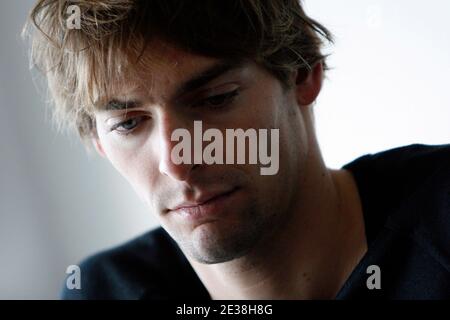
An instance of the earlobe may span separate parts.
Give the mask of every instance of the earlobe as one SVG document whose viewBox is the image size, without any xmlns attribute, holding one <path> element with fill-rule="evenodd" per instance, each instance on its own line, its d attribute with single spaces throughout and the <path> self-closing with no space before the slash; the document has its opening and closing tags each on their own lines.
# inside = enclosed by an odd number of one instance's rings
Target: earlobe
<svg viewBox="0 0 450 320">
<path fill-rule="evenodd" d="M 321 90 L 323 79 L 323 67 L 322 62 L 318 62 L 313 66 L 311 71 L 303 70 L 298 70 L 296 77 L 296 85 L 297 97 L 299 105 L 307 106 L 311 104 L 315 101 Z"/>
<path fill-rule="evenodd" d="M 98 137 L 94 137 L 96 138 L 92 138 L 92 142 L 95 148 L 99 155 L 106 158 L 106 155 L 104 151 L 100 141 Z"/>
</svg>

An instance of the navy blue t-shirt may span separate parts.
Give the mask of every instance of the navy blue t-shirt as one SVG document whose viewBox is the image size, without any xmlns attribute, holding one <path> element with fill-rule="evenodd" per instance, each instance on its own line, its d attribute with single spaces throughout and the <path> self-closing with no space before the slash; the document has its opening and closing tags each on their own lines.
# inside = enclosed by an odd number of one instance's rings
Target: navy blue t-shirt
<svg viewBox="0 0 450 320">
<path fill-rule="evenodd" d="M 352 172 L 356 181 L 362 203 L 368 246 L 368 250 L 338 293 L 336 299 L 450 299 L 450 144 L 433 146 L 415 144 L 361 157 L 342 167 Z M 81 263 L 81 289 L 68 290 L 64 285 L 62 299 L 211 299 L 208 292 L 177 245 L 163 229 L 159 227 L 129 242 L 90 257 Z M 367 284 L 368 277 L 367 268 L 372 265 L 378 266 L 381 272 L 380 289 L 368 289 Z"/>
</svg>

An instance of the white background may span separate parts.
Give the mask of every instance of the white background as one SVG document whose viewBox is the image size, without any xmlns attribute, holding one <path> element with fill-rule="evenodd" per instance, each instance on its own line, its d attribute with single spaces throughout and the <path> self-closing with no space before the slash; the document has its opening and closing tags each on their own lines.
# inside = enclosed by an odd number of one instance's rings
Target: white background
<svg viewBox="0 0 450 320">
<path fill-rule="evenodd" d="M 95 155 L 88 156 L 76 136 L 59 136 L 51 127 L 43 96 L 39 95 L 29 73 L 25 47 L 20 38 L 20 31 L 33 0 L 2 0 L 0 4 L 0 263 L 0 298 L 7 299 L 57 298 L 64 280 L 66 267 L 97 251 L 122 242 L 153 227 L 156 222 L 123 178 L 119 176 L 107 162 Z M 315 107 L 317 131 L 326 163 L 331 167 L 337 168 L 361 155 L 413 143 L 439 144 L 450 143 L 450 2 L 445 0 L 417 1 L 408 0 L 384 1 L 352 0 L 306 0 L 305 4 L 307 13 L 330 29 L 336 35 L 336 45 L 327 49 L 332 55 L 328 62 L 332 68 Z"/>
</svg>

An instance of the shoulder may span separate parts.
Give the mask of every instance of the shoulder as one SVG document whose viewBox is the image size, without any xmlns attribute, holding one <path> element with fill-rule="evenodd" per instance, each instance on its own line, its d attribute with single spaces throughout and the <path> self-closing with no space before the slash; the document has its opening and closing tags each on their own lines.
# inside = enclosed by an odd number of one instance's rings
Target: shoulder
<svg viewBox="0 0 450 320">
<path fill-rule="evenodd" d="M 443 265 L 446 269 L 450 270 L 450 210 L 450 144 L 442 145 L 432 145 L 415 144 L 393 149 L 374 154 L 365 155 L 343 167 L 353 172 L 359 188 L 365 212 L 364 217 L 370 222 L 369 233 L 375 234 L 384 226 L 405 235 L 425 250 Z"/>
<path fill-rule="evenodd" d="M 365 169 L 370 172 L 363 172 L 373 177 L 377 176 L 382 177 L 388 174 L 393 175 L 393 177 L 403 178 L 407 181 L 425 179 L 438 170 L 450 170 L 450 144 L 436 145 L 413 144 L 411 145 L 396 148 L 373 154 L 368 154 L 358 158 L 344 166 L 359 171 Z"/>
<path fill-rule="evenodd" d="M 450 169 L 450 144 L 442 145 L 432 145 L 414 144 L 373 154 L 369 154 L 362 156 L 346 165 L 342 168 L 348 169 L 352 172 L 359 187 L 363 193 L 376 193 L 383 196 L 383 202 L 387 202 L 390 205 L 398 205 L 397 201 L 402 201 L 416 192 L 420 189 L 423 189 L 423 185 L 429 183 L 442 187 L 442 189 L 448 188 Z"/>
<path fill-rule="evenodd" d="M 167 293 L 161 288 L 165 288 L 167 279 L 170 275 L 171 269 L 186 268 L 183 255 L 166 232 L 159 227 L 121 245 L 104 251 L 91 256 L 82 261 L 79 265 L 81 273 L 81 289 L 68 290 L 65 285 L 61 295 L 63 299 L 139 299 L 150 290 L 154 290 L 155 294 L 163 296 Z"/>
</svg>

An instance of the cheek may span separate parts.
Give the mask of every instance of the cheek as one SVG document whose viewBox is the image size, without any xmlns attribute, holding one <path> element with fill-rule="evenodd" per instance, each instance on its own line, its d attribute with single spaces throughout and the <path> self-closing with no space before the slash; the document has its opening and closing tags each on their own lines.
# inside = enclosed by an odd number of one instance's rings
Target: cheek
<svg viewBox="0 0 450 320">
<path fill-rule="evenodd" d="M 146 151 L 145 148 L 131 148 L 127 146 L 125 147 L 121 144 L 108 138 L 100 138 L 105 152 L 106 156 L 112 165 L 131 185 L 141 199 L 147 201 L 146 197 L 149 193 L 149 191 L 156 182 L 157 176 L 157 166 L 154 158 L 149 151 Z"/>
<path fill-rule="evenodd" d="M 121 175 L 126 176 L 129 170 L 129 167 L 133 165 L 130 163 L 136 160 L 130 159 L 130 157 L 134 157 L 129 149 L 123 147 L 113 138 L 111 133 L 105 133 L 105 131 L 99 131 L 99 139 L 103 150 L 107 158 L 113 166 Z"/>
<path fill-rule="evenodd" d="M 136 144 L 135 139 L 130 139 L 127 137 L 118 135 L 117 133 L 112 132 L 108 132 L 107 128 L 100 125 L 97 120 L 98 135 L 102 148 L 107 158 L 118 172 L 128 180 L 133 174 L 134 168 L 139 168 L 139 162 L 143 161 L 142 159 L 142 152 L 138 151 L 141 148 Z"/>
<path fill-rule="evenodd" d="M 277 81 L 273 80 L 269 81 L 261 81 L 260 84 L 253 89 L 248 100 L 248 114 L 253 125 L 262 128 L 277 128 L 281 129 L 282 124 L 281 122 L 281 117 L 285 109 L 284 107 L 285 99 L 281 88 Z"/>
</svg>

